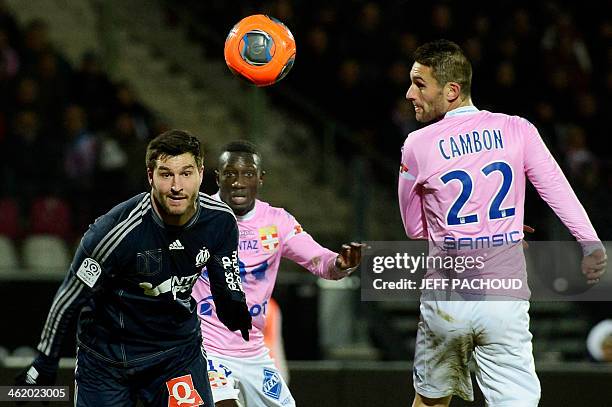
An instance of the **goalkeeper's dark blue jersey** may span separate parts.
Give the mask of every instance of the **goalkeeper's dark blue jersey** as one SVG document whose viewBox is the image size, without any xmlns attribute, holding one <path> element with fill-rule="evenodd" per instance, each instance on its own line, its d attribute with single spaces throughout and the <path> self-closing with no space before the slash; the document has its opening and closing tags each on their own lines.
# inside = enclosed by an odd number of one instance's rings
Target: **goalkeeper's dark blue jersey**
<svg viewBox="0 0 612 407">
<path fill-rule="evenodd" d="M 237 255 L 238 233 L 235 216 L 227 205 L 200 192 L 197 212 L 188 223 L 180 227 L 166 225 L 152 207 L 151 193 L 142 193 L 120 204 L 96 220 L 82 238 L 69 271 L 54 299 L 37 349 L 50 357 L 57 357 L 70 320 L 80 312 L 78 324 L 78 346 L 105 360 L 126 365 L 183 345 L 200 345 L 200 329 L 191 290 L 202 269 L 206 265 L 217 307 L 245 300 L 240 281 Z"/>
</svg>

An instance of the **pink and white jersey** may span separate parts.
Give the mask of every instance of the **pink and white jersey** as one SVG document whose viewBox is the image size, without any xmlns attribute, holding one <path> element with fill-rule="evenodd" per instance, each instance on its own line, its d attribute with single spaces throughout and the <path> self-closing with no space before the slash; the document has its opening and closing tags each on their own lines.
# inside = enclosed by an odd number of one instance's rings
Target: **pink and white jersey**
<svg viewBox="0 0 612 407">
<path fill-rule="evenodd" d="M 192 296 L 198 301 L 198 314 L 200 318 L 204 345 L 207 351 L 228 356 L 245 357 L 260 355 L 264 352 L 263 330 L 266 320 L 266 308 L 274 288 L 281 257 L 287 258 L 304 267 L 317 276 L 328 279 L 338 279 L 347 275 L 334 267 L 337 254 L 319 245 L 300 225 L 293 216 L 283 209 L 270 206 L 268 203 L 257 200 L 254 209 L 242 217 L 237 217 L 239 232 L 239 263 L 242 285 L 253 320 L 253 327 L 250 331 L 250 341 L 246 343 L 239 333 L 228 330 L 217 317 L 208 279 L 205 271 L 193 287 Z M 218 193 L 214 198 L 219 199 Z"/>
<path fill-rule="evenodd" d="M 403 146 L 398 189 L 401 215 L 408 238 L 427 239 L 445 250 L 456 251 L 493 247 L 515 248 L 523 238 L 523 225 L 526 177 L 533 184 L 540 195 L 556 213 L 577 240 L 583 243 L 583 250 L 588 253 L 599 240 L 583 208 L 561 170 L 532 124 L 520 117 L 478 110 L 473 106 L 466 106 L 449 112 L 439 121 L 409 134 Z M 487 269 L 495 277 L 526 279 L 524 258 L 518 262 L 502 262 L 496 264 L 492 258 Z M 528 289 L 523 295 L 529 296 Z"/>
</svg>

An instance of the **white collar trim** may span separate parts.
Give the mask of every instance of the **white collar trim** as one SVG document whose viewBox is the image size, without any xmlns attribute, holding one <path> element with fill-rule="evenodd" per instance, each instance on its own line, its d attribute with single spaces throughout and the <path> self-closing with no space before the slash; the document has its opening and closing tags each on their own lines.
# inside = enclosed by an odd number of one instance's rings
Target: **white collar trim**
<svg viewBox="0 0 612 407">
<path fill-rule="evenodd" d="M 446 113 L 444 117 L 450 117 L 464 114 L 475 113 L 479 111 L 475 106 L 464 106 L 452 110 Z"/>
</svg>

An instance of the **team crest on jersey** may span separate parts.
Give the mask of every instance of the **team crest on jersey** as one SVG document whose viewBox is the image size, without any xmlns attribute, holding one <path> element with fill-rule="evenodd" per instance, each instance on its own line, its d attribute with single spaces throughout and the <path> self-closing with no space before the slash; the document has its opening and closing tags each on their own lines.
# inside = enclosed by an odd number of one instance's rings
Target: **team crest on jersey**
<svg viewBox="0 0 612 407">
<path fill-rule="evenodd" d="M 264 376 L 262 389 L 265 395 L 274 399 L 279 400 L 282 389 L 282 383 L 280 375 L 278 372 L 267 368 L 263 369 Z"/>
<path fill-rule="evenodd" d="M 199 252 L 197 256 L 196 257 L 196 261 L 195 265 L 196 267 L 200 267 L 204 266 L 210 257 L 210 253 L 206 247 L 203 247 Z"/>
<path fill-rule="evenodd" d="M 269 227 L 259 228 L 259 236 L 264 250 L 271 253 L 275 252 L 277 250 L 280 243 L 279 240 L 277 226 L 267 226 Z"/>
</svg>

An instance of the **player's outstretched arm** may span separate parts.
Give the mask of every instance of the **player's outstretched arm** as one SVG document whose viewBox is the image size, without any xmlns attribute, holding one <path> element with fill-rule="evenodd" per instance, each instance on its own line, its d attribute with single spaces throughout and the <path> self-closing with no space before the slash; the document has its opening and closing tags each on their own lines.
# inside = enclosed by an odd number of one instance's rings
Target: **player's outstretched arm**
<svg viewBox="0 0 612 407">
<path fill-rule="evenodd" d="M 285 211 L 286 217 L 281 229 L 282 243 L 282 256 L 302 266 L 315 275 L 322 278 L 332 280 L 338 280 L 347 276 L 359 266 L 361 259 L 361 250 L 366 245 L 354 242 L 342 245 L 340 253 L 336 253 L 320 245 L 310 234 L 306 232 L 293 216 Z"/>
<path fill-rule="evenodd" d="M 283 250 L 283 256 L 293 261 L 302 266 L 315 275 L 322 278 L 332 280 L 338 280 L 348 276 L 358 267 L 361 261 L 361 252 L 364 244 L 354 242 L 342 245 L 340 253 L 336 253 L 322 246 L 318 243 L 306 232 L 300 232 L 285 243 Z"/>
<path fill-rule="evenodd" d="M 584 256 L 582 262 L 581 266 L 582 272 L 587 279 L 587 284 L 594 284 L 598 283 L 600 279 L 606 271 L 607 261 L 607 256 L 605 252 L 601 249 L 597 249 L 588 255 Z"/>
</svg>

